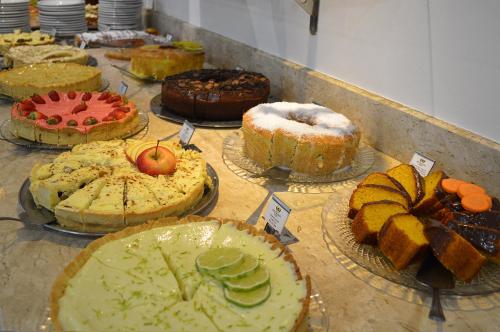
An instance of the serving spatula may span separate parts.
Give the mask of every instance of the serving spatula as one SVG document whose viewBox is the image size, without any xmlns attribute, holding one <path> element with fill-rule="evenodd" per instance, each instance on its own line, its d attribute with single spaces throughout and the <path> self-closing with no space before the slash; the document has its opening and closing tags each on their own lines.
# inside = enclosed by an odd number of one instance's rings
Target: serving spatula
<svg viewBox="0 0 500 332">
<path fill-rule="evenodd" d="M 433 292 L 432 304 L 429 313 L 429 318 L 434 320 L 445 321 L 445 317 L 440 300 L 440 289 L 451 289 L 455 287 L 455 280 L 451 272 L 444 267 L 435 257 L 434 255 L 429 255 L 424 261 L 417 273 L 416 277 L 419 282 L 431 288 Z"/>
</svg>

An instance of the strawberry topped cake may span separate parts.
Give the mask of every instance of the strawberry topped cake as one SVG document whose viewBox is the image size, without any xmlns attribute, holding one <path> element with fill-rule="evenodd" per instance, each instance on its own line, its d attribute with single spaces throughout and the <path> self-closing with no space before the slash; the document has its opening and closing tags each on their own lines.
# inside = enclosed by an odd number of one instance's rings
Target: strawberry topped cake
<svg viewBox="0 0 500 332">
<path fill-rule="evenodd" d="M 135 105 L 124 97 L 108 92 L 77 92 L 71 91 L 67 93 L 52 91 L 45 95 L 34 95 L 30 98 L 14 104 L 11 111 L 11 130 L 14 135 L 29 140 L 48 144 L 61 145 L 72 145 L 99 140 L 107 140 L 127 135 L 138 126 L 138 113 Z"/>
</svg>

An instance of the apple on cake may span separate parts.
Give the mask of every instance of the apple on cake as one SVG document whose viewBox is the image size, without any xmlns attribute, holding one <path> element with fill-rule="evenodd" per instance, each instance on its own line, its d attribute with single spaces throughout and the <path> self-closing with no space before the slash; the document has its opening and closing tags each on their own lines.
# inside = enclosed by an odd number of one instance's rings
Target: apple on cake
<svg viewBox="0 0 500 332">
<path fill-rule="evenodd" d="M 244 114 L 242 126 L 246 155 L 260 166 L 267 169 L 276 166 L 283 166 L 291 168 L 295 172 L 318 176 L 326 175 L 350 165 L 356 154 L 360 138 L 360 134 L 356 126 L 344 116 L 324 107 L 313 104 L 305 104 L 282 102 L 257 105 Z"/>
<path fill-rule="evenodd" d="M 11 132 L 18 137 L 46 144 L 63 145 L 72 145 L 99 140 L 105 140 L 122 137 L 132 132 L 139 125 L 138 111 L 133 103 L 120 95 L 107 92 L 79 92 L 71 91 L 67 93 L 52 91 L 45 95 L 35 95 L 13 105 L 11 111 Z"/>
<path fill-rule="evenodd" d="M 157 142 L 145 142 L 134 140 L 109 140 L 77 145 L 70 151 L 62 153 L 50 163 L 42 165 L 36 165 L 32 170 L 30 178 L 30 191 L 37 206 L 45 208 L 54 213 L 58 223 L 70 229 L 81 230 L 89 232 L 105 232 L 118 230 L 127 226 L 139 224 L 151 219 L 170 216 L 180 216 L 197 204 L 204 194 L 205 189 L 212 186 L 211 179 L 207 174 L 206 163 L 198 152 L 184 149 L 176 142 L 161 142 L 161 146 L 175 154 L 175 170 L 172 174 L 153 176 L 141 172 L 135 163 L 136 157 L 128 154 L 138 146 L 148 146 Z"/>
<path fill-rule="evenodd" d="M 245 223 L 208 217 L 189 216 L 183 219 L 166 218 L 133 227 L 106 236 L 93 242 L 70 263 L 56 280 L 51 292 L 51 316 L 55 331 L 197 331 L 239 331 L 243 332 L 260 331 L 306 331 L 311 289 L 309 277 L 302 274 L 292 254 L 273 237 Z"/>
</svg>

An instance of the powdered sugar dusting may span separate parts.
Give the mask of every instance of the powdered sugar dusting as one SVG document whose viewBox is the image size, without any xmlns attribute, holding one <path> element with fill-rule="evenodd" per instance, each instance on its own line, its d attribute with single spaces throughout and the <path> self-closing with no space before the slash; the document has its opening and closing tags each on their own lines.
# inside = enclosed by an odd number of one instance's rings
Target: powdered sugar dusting
<svg viewBox="0 0 500 332">
<path fill-rule="evenodd" d="M 300 136 L 307 135 L 318 135 L 341 136 L 350 135 L 356 130 L 356 126 L 346 117 L 327 108 L 314 104 L 305 104 L 286 102 L 271 103 L 261 104 L 250 109 L 247 113 L 253 120 L 253 124 L 258 127 L 267 130 L 274 131 L 280 128 Z"/>
</svg>

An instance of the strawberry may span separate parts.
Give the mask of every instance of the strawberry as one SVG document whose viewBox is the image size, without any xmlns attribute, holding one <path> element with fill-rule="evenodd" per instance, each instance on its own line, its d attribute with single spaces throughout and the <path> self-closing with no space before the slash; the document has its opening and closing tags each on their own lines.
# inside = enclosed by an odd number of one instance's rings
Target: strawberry
<svg viewBox="0 0 500 332">
<path fill-rule="evenodd" d="M 93 125 L 98 123 L 97 119 L 93 117 L 88 117 L 84 119 L 83 124 L 87 126 Z"/>
<path fill-rule="evenodd" d="M 103 118 L 104 123 L 105 122 L 114 121 L 115 119 L 115 118 L 112 113 Z"/>
<path fill-rule="evenodd" d="M 76 126 L 78 125 L 77 121 L 72 119 L 73 120 L 68 120 L 67 122 L 67 126 Z"/>
<path fill-rule="evenodd" d="M 28 118 L 32 120 L 46 119 L 47 117 L 41 113 L 37 111 L 34 111 L 29 113 Z"/>
<path fill-rule="evenodd" d="M 53 101 L 56 102 L 60 100 L 60 96 L 59 95 L 56 91 L 53 90 L 48 93 L 49 98 Z"/>
<path fill-rule="evenodd" d="M 19 115 L 24 117 L 28 117 L 30 113 L 30 111 L 27 111 L 23 109 L 20 103 L 18 104 L 17 104 L 16 108 L 18 112 Z"/>
<path fill-rule="evenodd" d="M 119 95 L 115 95 L 108 99 L 106 101 L 107 104 L 111 104 L 116 102 L 121 101 L 121 97 Z"/>
<path fill-rule="evenodd" d="M 88 107 L 86 103 L 84 102 L 83 102 L 80 104 L 75 106 L 71 112 L 71 113 L 75 114 L 86 110 Z"/>
<path fill-rule="evenodd" d="M 87 101 L 91 99 L 92 98 L 92 94 L 88 92 L 87 92 L 83 94 L 81 99 L 83 100 L 81 101 Z"/>
<path fill-rule="evenodd" d="M 44 104 L 46 103 L 44 99 L 40 96 L 38 94 L 34 94 L 31 99 L 32 99 L 33 102 L 37 104 Z"/>
<path fill-rule="evenodd" d="M 117 120 L 123 119 L 126 115 L 126 113 L 122 111 L 118 110 L 115 110 L 111 112 L 111 115 Z"/>
<path fill-rule="evenodd" d="M 32 101 L 28 100 L 25 100 L 20 103 L 21 107 L 24 111 L 36 111 L 36 107 L 34 103 Z"/>
<path fill-rule="evenodd" d="M 109 92 L 107 91 L 103 92 L 98 98 L 98 100 L 105 100 L 109 98 L 111 96 Z"/>
<path fill-rule="evenodd" d="M 128 107 L 119 107 L 114 110 L 119 111 L 121 111 L 126 113 L 130 112 L 130 108 Z"/>
<path fill-rule="evenodd" d="M 67 93 L 68 98 L 72 100 L 76 98 L 76 93 L 75 91 L 71 91 Z"/>
<path fill-rule="evenodd" d="M 51 125 L 55 125 L 61 122 L 62 121 L 62 117 L 58 115 L 53 115 L 46 120 L 47 124 Z"/>
</svg>

